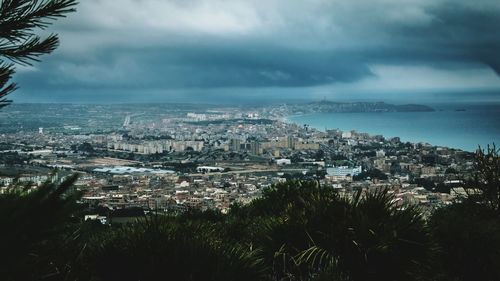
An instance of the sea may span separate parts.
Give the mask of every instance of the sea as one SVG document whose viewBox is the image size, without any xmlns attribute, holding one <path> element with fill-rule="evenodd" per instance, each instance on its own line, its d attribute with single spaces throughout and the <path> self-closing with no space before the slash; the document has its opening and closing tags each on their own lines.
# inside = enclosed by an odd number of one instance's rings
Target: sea
<svg viewBox="0 0 500 281">
<path fill-rule="evenodd" d="M 305 115 L 289 116 L 284 120 L 302 125 L 306 124 L 319 130 L 334 129 L 339 129 L 343 131 L 349 131 L 353 130 L 374 135 L 382 135 L 387 138 L 394 137 L 400 137 L 402 141 L 416 143 L 423 142 L 433 145 L 461 149 L 467 151 L 475 151 L 479 145 L 483 148 L 494 143 L 500 147 L 500 102 L 484 102 L 482 103 L 451 103 L 425 104 L 434 108 L 435 112 L 375 112 L 353 113 L 317 113 Z"/>
</svg>

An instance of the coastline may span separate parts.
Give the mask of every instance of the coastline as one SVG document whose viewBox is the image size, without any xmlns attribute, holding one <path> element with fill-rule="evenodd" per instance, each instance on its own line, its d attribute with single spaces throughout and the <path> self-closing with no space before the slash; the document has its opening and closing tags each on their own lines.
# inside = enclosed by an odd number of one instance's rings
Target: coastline
<svg viewBox="0 0 500 281">
<path fill-rule="evenodd" d="M 277 118 L 280 122 L 292 124 L 301 125 L 291 120 L 291 118 L 298 118 L 307 116 L 315 114 L 313 113 L 309 113 L 307 114 L 296 114 L 284 116 L 281 116 Z M 317 129 L 316 127 L 315 129 Z"/>
<path fill-rule="evenodd" d="M 388 136 L 382 133 L 379 133 L 375 134 L 357 130 L 356 129 L 344 130 L 343 130 L 339 128 L 333 128 L 333 127 L 330 129 L 339 130 L 343 132 L 355 131 L 359 133 L 367 134 L 371 137 L 378 135 L 382 135 L 385 139 L 389 139 L 397 137 L 401 139 L 402 142 L 409 142 L 415 144 L 421 144 L 428 145 L 436 147 L 441 147 L 445 148 L 450 149 L 460 150 L 468 152 L 472 152 L 473 151 L 463 150 L 465 149 L 444 146 L 438 145 L 434 145 L 425 141 L 422 141 L 408 140 L 403 137 L 399 136 Z M 304 125 L 290 119 L 293 118 L 297 118 L 311 116 L 315 114 L 313 113 L 309 114 L 301 114 L 293 115 L 282 117 L 279 118 L 280 121 L 285 123 L 299 125 Z M 321 132 L 326 132 L 324 128 L 321 128 L 317 126 L 312 126 L 312 128 Z M 333 114 L 346 114 L 344 113 L 330 113 Z"/>
<path fill-rule="evenodd" d="M 298 125 L 308 124 L 316 130 L 324 132 L 326 128 L 338 129 L 345 132 L 353 130 L 362 133 L 366 133 L 372 136 L 377 135 L 381 135 L 388 139 L 395 137 L 399 137 L 402 142 L 419 143 L 433 146 L 470 152 L 475 152 L 480 145 L 483 149 L 487 144 L 498 143 L 498 132 L 488 132 L 489 135 L 482 135 L 477 128 L 488 123 L 475 120 L 468 120 L 469 126 L 460 127 L 453 123 L 447 124 L 445 118 L 441 115 L 460 114 L 470 114 L 470 111 L 465 112 L 445 111 L 438 111 L 430 113 L 352 113 L 348 114 L 342 113 L 313 113 L 290 115 L 280 117 L 279 120 L 286 123 L 292 123 Z M 339 117 L 332 122 L 332 116 Z M 489 126 L 494 126 L 494 124 L 489 124 Z"/>
</svg>

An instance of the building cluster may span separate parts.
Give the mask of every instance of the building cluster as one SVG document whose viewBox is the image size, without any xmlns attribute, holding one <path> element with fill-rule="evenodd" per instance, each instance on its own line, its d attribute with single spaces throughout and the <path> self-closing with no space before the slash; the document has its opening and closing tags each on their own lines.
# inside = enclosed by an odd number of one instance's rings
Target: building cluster
<svg viewBox="0 0 500 281">
<path fill-rule="evenodd" d="M 139 172 L 133 173 L 111 175 L 102 173 L 98 176 L 92 175 L 85 176 L 78 181 L 77 185 L 86 191 L 82 201 L 92 206 L 104 206 L 112 210 L 135 207 L 151 210 L 170 212 L 184 211 L 191 208 L 203 210 L 216 208 L 224 212 L 228 210 L 231 204 L 238 202 L 244 204 L 260 196 L 260 192 L 263 188 L 284 180 L 278 177 L 266 176 L 255 176 L 249 177 L 235 174 L 231 176 L 223 177 L 219 175 L 206 175 L 201 172 L 197 175 L 186 177 L 175 173 L 149 174 Z M 204 169 L 208 167 L 200 167 Z"/>
<path fill-rule="evenodd" d="M 189 150 L 195 151 L 199 152 L 203 150 L 204 145 L 204 141 L 186 141 L 164 140 L 160 140 L 156 141 L 138 141 L 132 142 L 128 141 L 112 142 L 107 143 L 107 148 L 112 150 L 125 151 L 134 153 L 145 154 L 161 154 L 167 152 L 181 152 Z"/>
</svg>

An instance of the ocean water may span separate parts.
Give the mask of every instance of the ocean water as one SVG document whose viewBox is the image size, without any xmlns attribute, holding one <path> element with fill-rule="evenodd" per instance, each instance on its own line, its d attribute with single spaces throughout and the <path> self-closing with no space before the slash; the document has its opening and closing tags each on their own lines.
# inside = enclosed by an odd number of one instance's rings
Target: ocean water
<svg viewBox="0 0 500 281">
<path fill-rule="evenodd" d="M 500 146 L 500 103 L 466 104 L 453 103 L 455 104 L 427 104 L 437 110 L 433 112 L 402 112 L 380 113 L 320 113 L 286 117 L 287 121 L 299 124 L 307 124 L 320 130 L 337 128 L 343 131 L 355 130 L 359 132 L 364 132 L 374 135 L 378 134 L 387 137 L 400 137 L 402 141 L 417 142 L 426 142 L 434 145 L 450 147 L 474 152 L 480 144 L 483 148 L 488 144 L 494 143 Z"/>
</svg>

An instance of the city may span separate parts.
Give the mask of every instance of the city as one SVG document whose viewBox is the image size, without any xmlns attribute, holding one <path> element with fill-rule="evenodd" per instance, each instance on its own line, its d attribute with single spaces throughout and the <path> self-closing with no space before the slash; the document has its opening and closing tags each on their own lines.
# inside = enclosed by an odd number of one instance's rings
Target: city
<svg viewBox="0 0 500 281">
<path fill-rule="evenodd" d="M 108 209 L 105 213 L 112 216 L 114 210 L 139 208 L 146 212 L 181 212 L 188 209 L 217 209 L 225 213 L 233 203 L 246 204 L 259 197 L 262 189 L 290 179 L 312 180 L 350 196 L 359 190 L 391 189 L 401 204 L 417 204 L 428 213 L 436 208 L 450 203 L 466 195 L 462 182 L 473 170 L 473 153 L 422 143 L 404 143 L 399 139 L 353 131 L 343 132 L 337 129 L 316 130 L 305 124 L 286 123 L 286 114 L 296 113 L 287 105 L 266 106 L 244 109 L 236 107 L 202 106 L 166 104 L 161 106 L 93 105 L 42 105 L 43 109 L 35 114 L 30 113 L 31 105 L 18 104 L 0 114 L 16 120 L 21 130 L 0 129 L 2 171 L 10 171 L 0 176 L 0 185 L 4 191 L 14 184 L 20 183 L 36 187 L 49 180 L 60 181 L 69 174 L 77 172 L 80 176 L 74 186 L 85 193 L 81 200 L 92 207 L 88 218 L 103 217 L 93 213 L 101 207 Z"/>
</svg>

